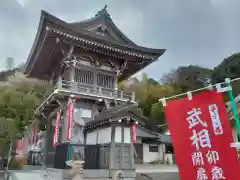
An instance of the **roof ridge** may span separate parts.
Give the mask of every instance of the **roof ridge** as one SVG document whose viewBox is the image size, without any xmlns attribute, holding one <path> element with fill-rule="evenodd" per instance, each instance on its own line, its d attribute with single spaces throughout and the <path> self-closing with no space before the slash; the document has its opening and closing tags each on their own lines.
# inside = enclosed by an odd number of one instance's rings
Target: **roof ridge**
<svg viewBox="0 0 240 180">
<path fill-rule="evenodd" d="M 78 21 L 72 22 L 68 22 L 68 24 L 79 24 L 91 21 L 96 19 L 102 16 L 106 17 L 111 19 L 111 16 L 106 9 L 107 7 L 107 5 L 104 5 L 106 6 L 102 9 L 96 12 L 98 13 L 94 14 L 96 15 L 92 17 L 91 18 Z"/>
<path fill-rule="evenodd" d="M 95 17 L 104 15 L 106 17 L 110 18 L 111 17 L 107 10 L 106 11 L 107 5 L 105 5 L 103 9 L 99 10 L 95 15 Z"/>
</svg>

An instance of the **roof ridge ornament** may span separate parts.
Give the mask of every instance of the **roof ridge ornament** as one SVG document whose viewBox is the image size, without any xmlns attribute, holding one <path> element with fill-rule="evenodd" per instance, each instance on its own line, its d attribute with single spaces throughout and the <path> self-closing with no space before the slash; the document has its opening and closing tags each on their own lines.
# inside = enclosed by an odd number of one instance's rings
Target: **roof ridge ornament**
<svg viewBox="0 0 240 180">
<path fill-rule="evenodd" d="M 106 11 L 107 5 L 105 5 L 103 9 L 104 10 Z"/>
<path fill-rule="evenodd" d="M 107 5 L 105 5 L 104 8 L 97 12 L 98 13 L 94 16 L 96 17 L 97 16 L 104 15 L 108 17 L 110 17 L 110 15 L 107 11 L 106 8 L 107 10 Z"/>
</svg>

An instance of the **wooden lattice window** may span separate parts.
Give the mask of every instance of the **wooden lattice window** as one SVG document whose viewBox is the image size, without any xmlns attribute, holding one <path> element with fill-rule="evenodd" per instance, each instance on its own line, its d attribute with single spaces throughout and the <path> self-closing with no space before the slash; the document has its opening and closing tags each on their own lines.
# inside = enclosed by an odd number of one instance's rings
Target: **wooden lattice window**
<svg viewBox="0 0 240 180">
<path fill-rule="evenodd" d="M 103 74 L 97 74 L 97 84 L 98 86 L 107 88 L 112 89 L 114 88 L 114 77 L 112 76 L 107 75 Z"/>
<path fill-rule="evenodd" d="M 93 73 L 92 71 L 84 70 L 75 69 L 75 81 L 80 83 L 89 84 L 93 84 Z"/>
</svg>

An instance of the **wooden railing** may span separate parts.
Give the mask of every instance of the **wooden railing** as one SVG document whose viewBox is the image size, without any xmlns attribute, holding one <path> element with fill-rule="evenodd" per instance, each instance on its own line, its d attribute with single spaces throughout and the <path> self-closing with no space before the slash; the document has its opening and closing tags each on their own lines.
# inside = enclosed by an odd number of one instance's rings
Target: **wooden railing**
<svg viewBox="0 0 240 180">
<path fill-rule="evenodd" d="M 74 92 L 72 93 L 77 93 L 90 96 L 96 96 L 100 98 L 106 98 L 119 100 L 123 100 L 125 101 L 130 100 L 134 102 L 135 100 L 135 93 L 127 93 L 123 91 L 112 89 L 96 86 L 88 84 L 85 84 L 77 82 L 62 80 L 58 80 L 58 82 L 56 88 L 62 90 L 68 90 Z"/>
</svg>

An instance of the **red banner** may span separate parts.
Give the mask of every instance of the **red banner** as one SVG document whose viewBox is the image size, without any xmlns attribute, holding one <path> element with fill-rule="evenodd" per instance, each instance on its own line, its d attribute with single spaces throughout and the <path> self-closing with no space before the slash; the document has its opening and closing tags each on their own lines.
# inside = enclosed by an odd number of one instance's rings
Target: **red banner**
<svg viewBox="0 0 240 180">
<path fill-rule="evenodd" d="M 230 145 L 233 141 L 233 137 L 232 132 L 225 107 L 223 99 L 221 94 L 214 91 L 207 91 L 194 95 L 192 100 L 188 100 L 188 97 L 178 100 L 170 100 L 165 108 L 166 119 L 168 120 L 169 129 L 172 136 L 172 140 L 177 163 L 181 180 L 239 180 L 240 176 L 238 159 L 236 149 L 230 147 Z"/>
<path fill-rule="evenodd" d="M 136 142 L 136 124 L 133 124 L 132 127 L 132 143 L 135 144 Z"/>
<path fill-rule="evenodd" d="M 58 142 L 59 131 L 60 121 L 60 112 L 57 112 L 57 116 L 56 120 L 54 133 L 53 142 L 53 143 L 54 148 L 57 144 Z"/>
<path fill-rule="evenodd" d="M 68 127 L 67 140 L 69 141 L 71 137 L 72 122 L 72 118 L 74 109 L 74 101 L 75 100 L 71 99 L 68 105 Z"/>
</svg>

